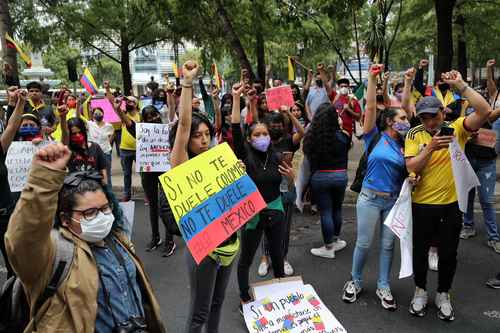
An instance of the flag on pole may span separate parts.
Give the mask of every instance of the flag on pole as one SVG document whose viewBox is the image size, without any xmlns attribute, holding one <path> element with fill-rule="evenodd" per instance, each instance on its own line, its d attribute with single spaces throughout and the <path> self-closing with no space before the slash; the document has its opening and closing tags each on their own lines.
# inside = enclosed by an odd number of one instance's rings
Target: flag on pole
<svg viewBox="0 0 500 333">
<path fill-rule="evenodd" d="M 178 79 L 179 77 L 179 73 L 177 65 L 174 61 L 172 64 L 172 69 L 176 78 Z"/>
<path fill-rule="evenodd" d="M 19 46 L 14 40 L 14 39 L 10 37 L 8 33 L 5 33 L 6 44 L 7 48 L 11 48 L 16 50 L 19 54 L 22 60 L 24 61 L 28 68 L 31 68 L 32 64 L 31 59 Z"/>
<path fill-rule="evenodd" d="M 218 69 L 216 63 L 213 63 L 212 66 L 212 72 L 214 76 L 215 83 L 218 89 L 220 90 L 222 86 L 222 82 L 221 77 L 219 74 Z"/>
<path fill-rule="evenodd" d="M 358 101 L 363 111 L 364 111 L 364 103 L 366 87 L 363 82 L 358 87 L 354 93 L 354 96 Z"/>
<path fill-rule="evenodd" d="M 288 80 L 291 81 L 295 81 L 295 64 L 293 60 L 289 55 L 288 58 Z"/>
<path fill-rule="evenodd" d="M 82 76 L 80 80 L 80 82 L 90 95 L 94 95 L 97 94 L 98 90 L 97 84 L 96 84 L 94 79 L 89 69 L 85 68 Z"/>
</svg>

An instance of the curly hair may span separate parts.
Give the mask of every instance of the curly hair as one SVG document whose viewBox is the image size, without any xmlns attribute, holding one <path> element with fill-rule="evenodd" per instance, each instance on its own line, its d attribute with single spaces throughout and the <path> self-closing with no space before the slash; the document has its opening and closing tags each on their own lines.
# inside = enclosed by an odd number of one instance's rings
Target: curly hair
<svg viewBox="0 0 500 333">
<path fill-rule="evenodd" d="M 319 106 L 309 128 L 306 132 L 303 143 L 303 151 L 308 158 L 312 166 L 317 165 L 325 156 L 329 156 L 337 154 L 341 151 L 341 147 L 345 147 L 345 143 L 339 141 L 337 134 L 341 129 L 339 123 L 338 115 L 334 106 L 329 103 L 325 103 Z"/>
</svg>

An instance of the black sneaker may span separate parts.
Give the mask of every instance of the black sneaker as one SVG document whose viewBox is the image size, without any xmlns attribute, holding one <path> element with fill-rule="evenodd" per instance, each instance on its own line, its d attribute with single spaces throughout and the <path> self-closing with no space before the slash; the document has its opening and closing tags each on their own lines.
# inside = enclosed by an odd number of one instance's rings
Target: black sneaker
<svg viewBox="0 0 500 333">
<path fill-rule="evenodd" d="M 174 252 L 176 248 L 176 246 L 175 242 L 171 241 L 166 243 L 164 248 L 164 252 L 162 256 L 163 257 L 167 257 L 171 256 Z"/>
<path fill-rule="evenodd" d="M 492 288 L 495 289 L 500 289 L 500 273 L 494 277 L 488 280 L 486 283 L 487 286 Z"/>
<path fill-rule="evenodd" d="M 363 288 L 357 287 L 353 280 L 346 282 L 343 289 L 342 300 L 347 303 L 354 303 L 357 299 Z"/>
<path fill-rule="evenodd" d="M 147 252 L 150 252 L 156 250 L 162 243 L 162 239 L 158 237 L 159 238 L 154 237 L 148 245 L 146 249 Z"/>
</svg>

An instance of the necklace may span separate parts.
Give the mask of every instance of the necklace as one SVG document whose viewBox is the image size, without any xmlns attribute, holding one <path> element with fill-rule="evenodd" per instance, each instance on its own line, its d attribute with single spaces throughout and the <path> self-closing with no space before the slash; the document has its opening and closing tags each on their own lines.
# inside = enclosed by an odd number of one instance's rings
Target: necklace
<svg viewBox="0 0 500 333">
<path fill-rule="evenodd" d="M 269 156 L 269 153 L 266 153 L 266 159 L 264 164 L 262 166 L 262 162 L 260 162 L 260 163 L 263 168 L 263 170 L 266 170 L 267 165 Z"/>
</svg>

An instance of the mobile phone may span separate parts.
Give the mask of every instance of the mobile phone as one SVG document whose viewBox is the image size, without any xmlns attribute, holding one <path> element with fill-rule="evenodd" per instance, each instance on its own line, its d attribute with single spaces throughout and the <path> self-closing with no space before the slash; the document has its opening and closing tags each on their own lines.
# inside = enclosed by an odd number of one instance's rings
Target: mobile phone
<svg viewBox="0 0 500 333">
<path fill-rule="evenodd" d="M 445 126 L 443 126 L 440 131 L 439 134 L 441 136 L 450 136 L 454 135 L 454 128 Z"/>
<path fill-rule="evenodd" d="M 291 164 L 292 162 L 293 156 L 293 152 L 283 152 L 282 155 L 282 160 L 286 162 L 287 164 Z"/>
</svg>

